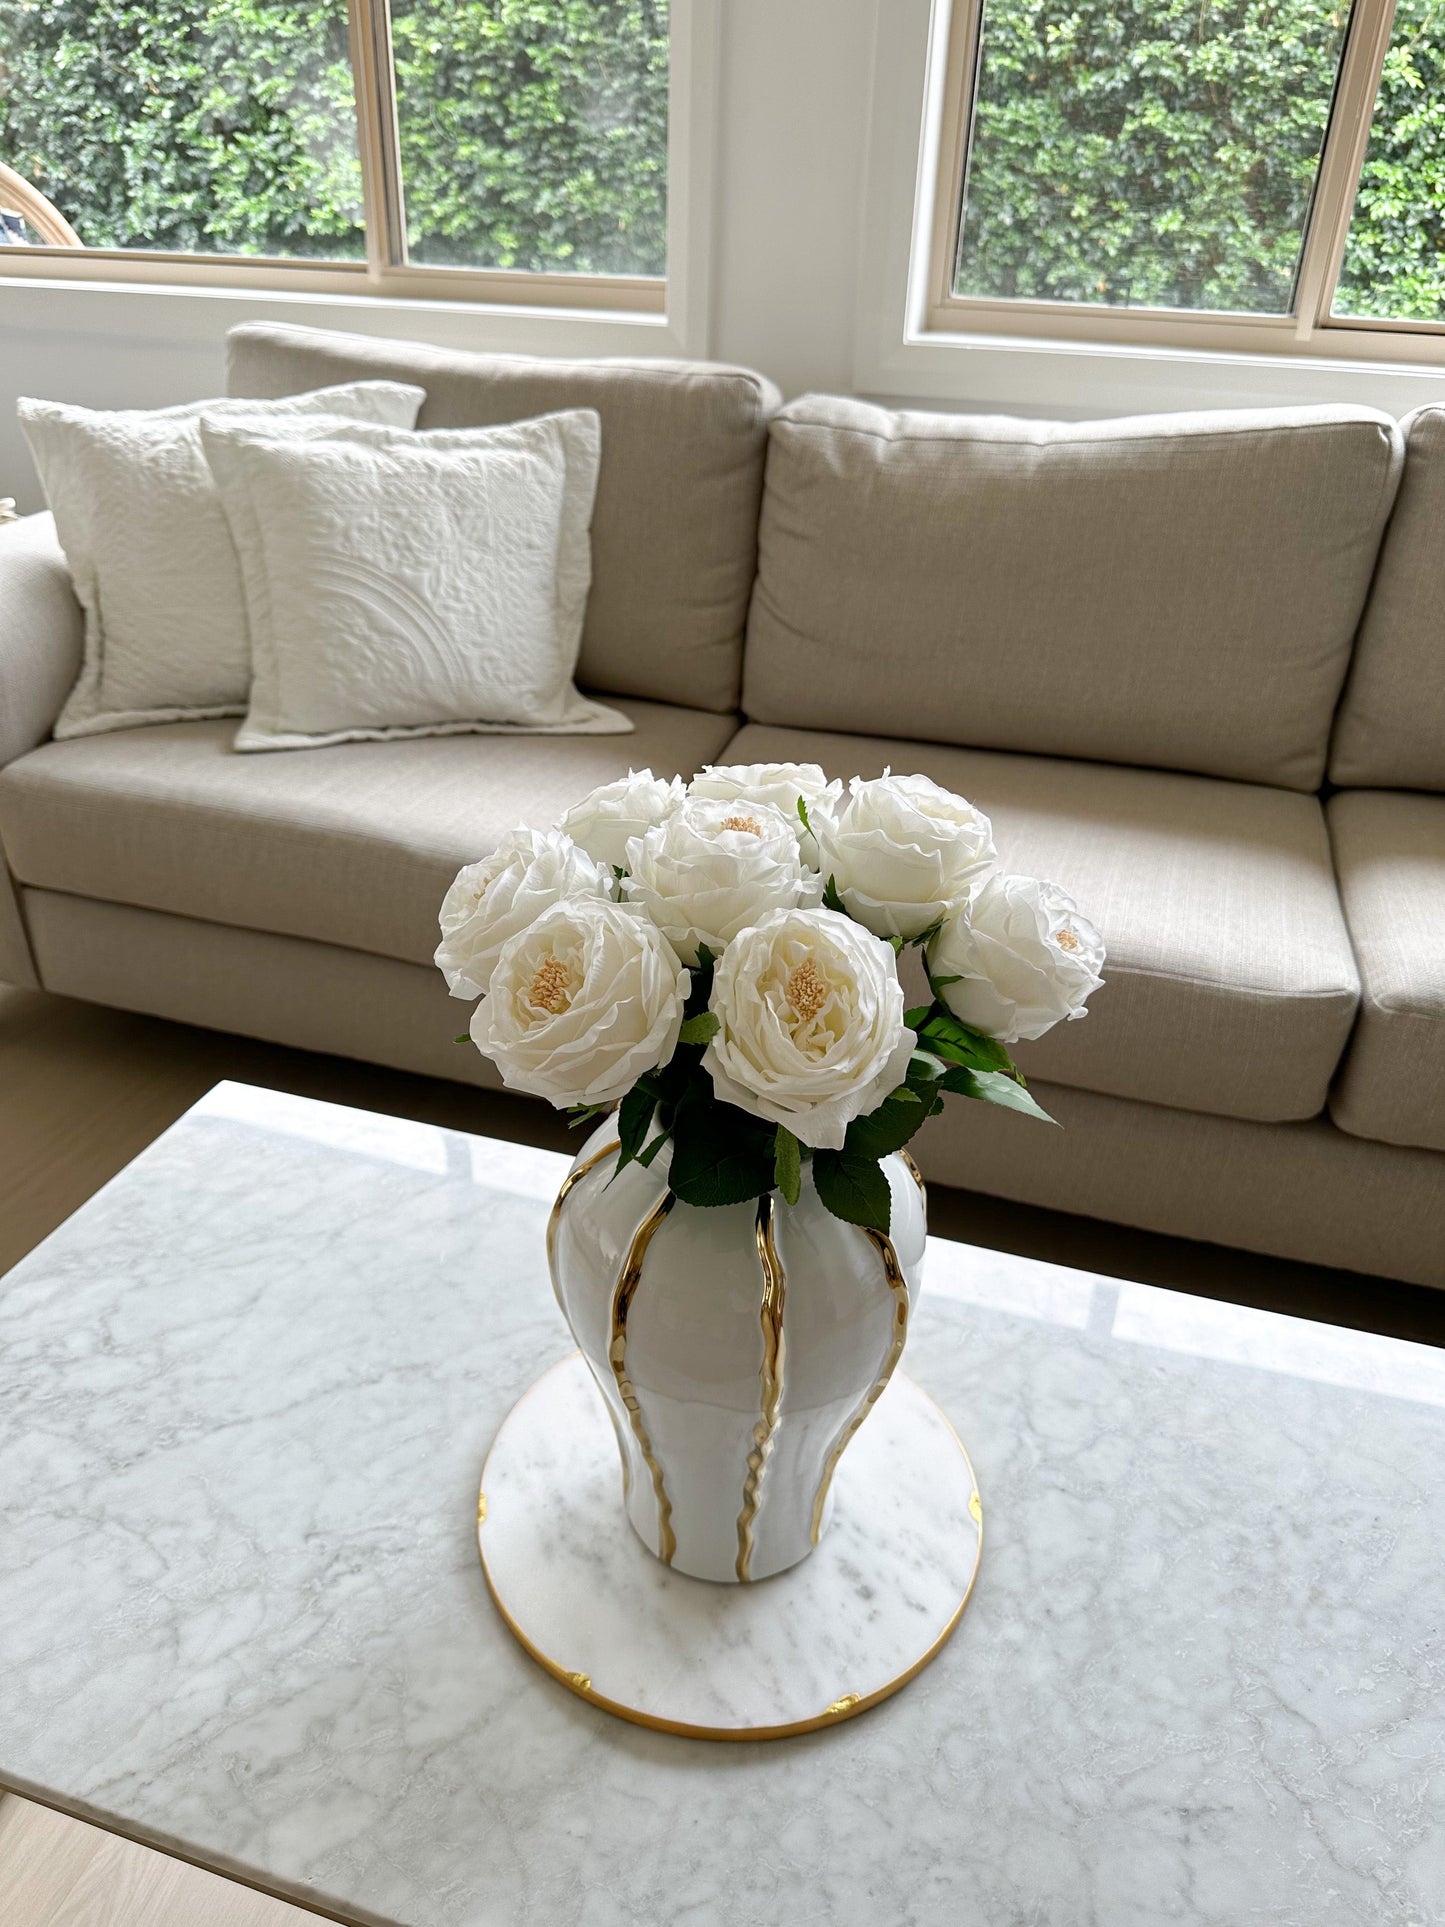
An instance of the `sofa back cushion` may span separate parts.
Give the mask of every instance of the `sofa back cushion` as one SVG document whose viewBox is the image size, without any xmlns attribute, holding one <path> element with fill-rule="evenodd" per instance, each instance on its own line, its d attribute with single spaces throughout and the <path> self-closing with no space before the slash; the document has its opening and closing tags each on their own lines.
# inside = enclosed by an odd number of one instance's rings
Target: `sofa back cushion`
<svg viewBox="0 0 1445 1927">
<path fill-rule="evenodd" d="M 744 708 L 752 719 L 1172 768 L 1313 790 L 1323 777 L 1329 729 L 1401 464 L 1401 435 L 1389 417 L 1366 409 L 1317 408 L 1151 417 L 1075 424 L 909 413 L 813 395 L 785 407 L 772 423 L 744 682 Z"/>
<path fill-rule="evenodd" d="M 417 426 L 427 429 L 494 425 L 568 408 L 595 408 L 602 421 L 601 465 L 592 528 L 593 575 L 578 671 L 578 681 L 594 689 L 724 711 L 737 708 L 744 624 L 755 567 L 757 519 L 769 416 L 779 397 L 762 377 L 739 368 L 657 360 L 563 360 L 477 354 L 284 325 L 250 324 L 232 330 L 228 339 L 228 392 L 235 396 L 279 396 L 340 380 L 339 369 L 415 382 L 427 391 Z"/>
<path fill-rule="evenodd" d="M 1330 776 L 1336 785 L 1445 791 L 1445 405 L 1419 408 L 1402 423 L 1406 442 L 1404 474 L 1366 609 L 1335 731 Z"/>
</svg>

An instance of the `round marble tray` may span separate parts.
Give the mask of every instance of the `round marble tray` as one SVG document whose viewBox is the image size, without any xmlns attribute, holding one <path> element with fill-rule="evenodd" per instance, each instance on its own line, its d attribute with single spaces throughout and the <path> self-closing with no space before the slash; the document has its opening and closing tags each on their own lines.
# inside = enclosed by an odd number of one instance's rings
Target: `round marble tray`
<svg viewBox="0 0 1445 1927">
<path fill-rule="evenodd" d="M 805 1732 L 853 1717 L 903 1687 L 942 1649 L 962 1614 L 978 1570 L 983 1515 L 973 1472 L 960 1441 L 935 1403 L 900 1371 L 849 1448 L 835 1476 L 835 1518 L 818 1549 L 797 1567 L 754 1585 L 715 1585 L 668 1570 L 640 1544 L 623 1514 L 617 1448 L 606 1411 L 579 1353 L 538 1379 L 507 1416 L 487 1457 L 478 1505 L 478 1539 L 485 1578 L 501 1615 L 520 1643 L 549 1673 L 595 1706 L 642 1725 L 702 1739 L 764 1739 Z"/>
</svg>

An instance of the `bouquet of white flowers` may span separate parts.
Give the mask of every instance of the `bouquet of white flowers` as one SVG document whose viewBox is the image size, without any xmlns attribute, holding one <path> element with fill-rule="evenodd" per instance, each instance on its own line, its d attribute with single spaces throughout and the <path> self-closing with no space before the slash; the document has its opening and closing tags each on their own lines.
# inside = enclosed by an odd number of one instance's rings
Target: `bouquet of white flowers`
<svg viewBox="0 0 1445 1927">
<path fill-rule="evenodd" d="M 1043 1117 L 1005 1047 L 1085 1014 L 1085 1001 L 1102 981 L 1103 943 L 1063 889 L 1032 878 L 998 874 L 990 821 L 968 802 L 919 775 L 830 783 L 815 764 L 709 767 L 688 786 L 639 771 L 594 790 L 547 832 L 519 829 L 488 858 L 462 869 L 443 901 L 437 962 L 454 996 L 479 1000 L 468 1035 L 512 1089 L 539 1095 L 583 1121 L 619 1106 L 619 1166 L 650 1162 L 670 1143 L 669 1187 L 681 1202 L 704 1207 L 746 1202 L 774 1189 L 796 1203 L 806 1160 L 819 1198 L 838 1218 L 886 1232 L 891 1194 L 878 1160 L 903 1147 L 952 1094 Z M 905 946 L 921 949 L 932 1001 L 907 1010 L 897 960 Z"/>
</svg>

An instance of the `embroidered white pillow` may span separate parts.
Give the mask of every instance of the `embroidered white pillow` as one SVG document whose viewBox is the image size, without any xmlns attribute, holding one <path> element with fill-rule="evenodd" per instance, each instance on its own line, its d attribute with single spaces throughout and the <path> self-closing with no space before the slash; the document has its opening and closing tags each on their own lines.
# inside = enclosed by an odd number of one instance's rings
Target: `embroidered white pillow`
<svg viewBox="0 0 1445 1927">
<path fill-rule="evenodd" d="M 600 422 L 595 410 L 571 410 L 502 427 L 412 432 L 352 424 L 305 444 L 207 419 L 202 439 L 242 563 L 253 649 L 252 703 L 234 744 L 240 751 L 453 733 L 623 733 L 633 728 L 627 717 L 579 695 L 573 681 L 591 575 L 590 528 L 600 452 Z"/>
<path fill-rule="evenodd" d="M 201 415 L 267 425 L 277 435 L 308 432 L 346 417 L 411 427 L 425 397 L 420 387 L 386 381 L 361 381 L 283 399 L 210 401 L 153 411 L 97 411 L 25 398 L 17 406 L 55 521 L 86 622 L 83 670 L 54 730 L 57 737 L 71 737 L 147 723 L 243 714 L 251 678 L 244 594 L 238 561 L 200 442 Z"/>
</svg>

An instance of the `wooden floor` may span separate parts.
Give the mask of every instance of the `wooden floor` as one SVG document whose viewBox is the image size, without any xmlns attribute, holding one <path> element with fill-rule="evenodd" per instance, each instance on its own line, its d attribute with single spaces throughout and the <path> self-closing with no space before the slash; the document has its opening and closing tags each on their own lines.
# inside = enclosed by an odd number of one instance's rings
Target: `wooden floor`
<svg viewBox="0 0 1445 1927">
<path fill-rule="evenodd" d="M 220 1079 L 228 1078 L 556 1149 L 576 1144 L 561 1118 L 544 1105 L 331 1058 L 292 1051 L 0 986 L 0 1274 L 20 1259 Z M 937 1188 L 930 1193 L 930 1227 L 944 1234 L 1069 1265 L 1445 1344 L 1445 1294 L 1268 1260 Z M 302 1927 L 318 1917 L 11 1796 L 0 1796 L 0 1927 Z"/>
<path fill-rule="evenodd" d="M 0 1796 L 0 1921 L 7 1927 L 316 1927 L 317 1915 L 11 1795 Z"/>
</svg>

